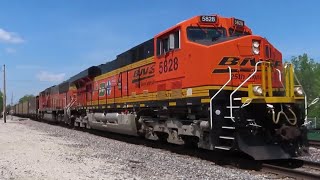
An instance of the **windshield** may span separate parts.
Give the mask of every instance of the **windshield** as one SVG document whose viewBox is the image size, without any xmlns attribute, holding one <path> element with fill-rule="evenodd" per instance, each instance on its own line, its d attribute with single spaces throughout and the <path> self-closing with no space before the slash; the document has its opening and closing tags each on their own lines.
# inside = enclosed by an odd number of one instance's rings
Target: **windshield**
<svg viewBox="0 0 320 180">
<path fill-rule="evenodd" d="M 216 43 L 214 42 L 222 38 L 226 37 L 226 30 L 223 28 L 218 28 L 196 27 L 188 27 L 187 30 L 187 36 L 190 41 L 205 45 L 210 45 Z"/>
<path fill-rule="evenodd" d="M 229 33 L 231 37 L 234 36 L 241 36 L 250 35 L 250 33 L 248 32 L 241 31 L 230 28 L 229 31 Z"/>
</svg>

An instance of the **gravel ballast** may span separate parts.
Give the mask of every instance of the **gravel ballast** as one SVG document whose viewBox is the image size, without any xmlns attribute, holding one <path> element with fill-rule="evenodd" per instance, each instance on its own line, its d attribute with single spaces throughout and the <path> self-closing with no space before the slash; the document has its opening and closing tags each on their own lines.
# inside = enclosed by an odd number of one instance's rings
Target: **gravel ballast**
<svg viewBox="0 0 320 180">
<path fill-rule="evenodd" d="M 309 150 L 310 155 L 298 158 L 300 159 L 310 161 L 316 162 L 320 163 L 320 149 L 315 147 L 310 147 Z"/>
<path fill-rule="evenodd" d="M 0 122 L 0 179 L 97 179 L 266 179 L 266 175 L 253 171 L 224 167 L 217 165 L 213 162 L 190 156 L 176 153 L 162 149 L 149 147 L 139 144 L 130 143 L 96 135 L 91 133 L 73 130 L 63 127 L 35 121 L 14 117 L 13 121 L 9 119 L 6 124 Z"/>
</svg>

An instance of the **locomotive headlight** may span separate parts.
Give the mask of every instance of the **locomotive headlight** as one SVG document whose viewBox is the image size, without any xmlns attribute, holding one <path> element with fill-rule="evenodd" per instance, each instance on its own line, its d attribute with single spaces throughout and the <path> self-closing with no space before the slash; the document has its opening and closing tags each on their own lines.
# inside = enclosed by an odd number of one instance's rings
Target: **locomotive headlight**
<svg viewBox="0 0 320 180">
<path fill-rule="evenodd" d="M 253 41 L 252 44 L 252 50 L 255 55 L 258 55 L 260 52 L 260 45 L 259 41 Z"/>
<path fill-rule="evenodd" d="M 258 55 L 260 52 L 259 48 L 253 48 L 253 53 L 256 55 Z"/>
<path fill-rule="evenodd" d="M 258 41 L 253 41 L 252 47 L 253 46 L 255 48 L 259 48 L 260 44 Z"/>
<path fill-rule="evenodd" d="M 258 96 L 262 96 L 263 94 L 263 88 L 262 90 L 261 86 L 253 86 L 253 91 L 254 95 Z"/>
<path fill-rule="evenodd" d="M 303 90 L 301 86 L 297 86 L 294 88 L 294 92 L 296 96 L 303 96 L 304 95 Z"/>
</svg>

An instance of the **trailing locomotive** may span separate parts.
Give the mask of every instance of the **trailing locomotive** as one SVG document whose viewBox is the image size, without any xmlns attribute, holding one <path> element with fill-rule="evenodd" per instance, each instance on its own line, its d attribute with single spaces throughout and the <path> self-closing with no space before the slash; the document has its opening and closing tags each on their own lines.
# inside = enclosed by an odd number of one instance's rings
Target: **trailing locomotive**
<svg viewBox="0 0 320 180">
<path fill-rule="evenodd" d="M 48 121 L 67 123 L 72 126 L 96 129 L 136 136 L 143 136 L 147 139 L 163 141 L 176 144 L 192 144 L 200 148 L 212 150 L 237 151 L 243 152 L 258 160 L 267 159 L 284 159 L 302 155 L 308 152 L 308 146 L 306 136 L 307 103 L 303 89 L 295 77 L 292 64 L 287 63 L 283 64 L 281 53 L 266 39 L 253 34 L 244 21 L 234 18 L 227 18 L 216 15 L 197 16 L 179 23 L 157 35 L 153 38 L 117 56 L 115 60 L 96 66 L 90 67 L 60 84 L 49 88 L 41 92 L 37 98 L 37 112 L 38 118 Z"/>
</svg>

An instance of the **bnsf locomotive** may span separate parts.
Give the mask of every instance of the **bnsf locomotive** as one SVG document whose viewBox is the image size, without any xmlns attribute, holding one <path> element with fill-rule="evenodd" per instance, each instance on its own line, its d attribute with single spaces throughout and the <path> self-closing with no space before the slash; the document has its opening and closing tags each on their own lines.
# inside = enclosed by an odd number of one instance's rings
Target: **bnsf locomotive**
<svg viewBox="0 0 320 180">
<path fill-rule="evenodd" d="M 234 18 L 227 18 L 216 15 L 197 16 L 179 23 L 157 35 L 153 38 L 117 56 L 115 60 L 96 66 L 90 67 L 60 84 L 49 88 L 43 91 L 31 102 L 16 105 L 15 110 L 16 115 L 32 116 L 48 121 L 67 123 L 71 126 L 95 129 L 136 136 L 142 136 L 147 139 L 163 141 L 176 144 L 193 144 L 200 148 L 212 150 L 237 151 L 243 152 L 258 160 L 267 159 L 283 159 L 301 155 L 308 152 L 306 133 L 306 124 L 307 108 L 305 94 L 294 74 L 293 66 L 287 62 L 283 64 L 281 53 L 265 38 L 253 34 L 244 21 Z"/>
</svg>

